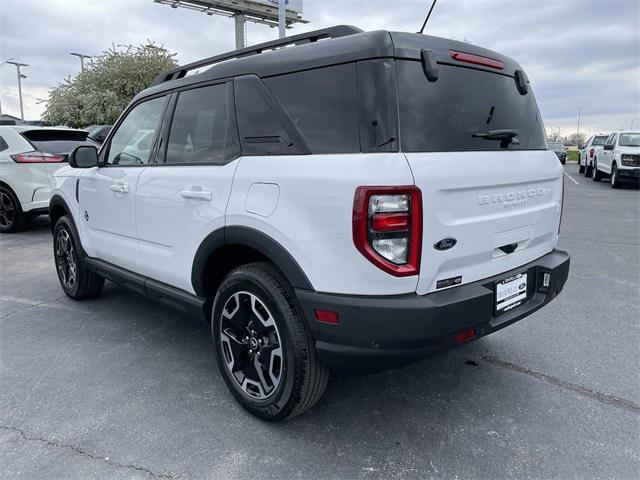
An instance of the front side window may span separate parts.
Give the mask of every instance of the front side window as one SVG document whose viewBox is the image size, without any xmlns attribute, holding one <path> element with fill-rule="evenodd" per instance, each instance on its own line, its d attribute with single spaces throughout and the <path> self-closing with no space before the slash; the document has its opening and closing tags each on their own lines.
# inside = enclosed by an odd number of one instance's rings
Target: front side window
<svg viewBox="0 0 640 480">
<path fill-rule="evenodd" d="M 231 84 L 219 84 L 180 92 L 176 105 L 170 131 L 165 162 L 169 164 L 183 164 L 198 163 L 224 164 L 238 156 L 239 150 L 237 131 L 232 115 L 231 97 L 232 93 Z"/>
<path fill-rule="evenodd" d="M 615 142 L 615 134 L 611 134 L 606 141 L 605 145 L 613 145 Z"/>
<path fill-rule="evenodd" d="M 135 106 L 120 124 L 112 138 L 109 148 L 106 163 L 112 165 L 143 165 L 148 163 L 159 128 L 167 99 L 167 97 L 160 97 L 144 102 Z"/>
</svg>

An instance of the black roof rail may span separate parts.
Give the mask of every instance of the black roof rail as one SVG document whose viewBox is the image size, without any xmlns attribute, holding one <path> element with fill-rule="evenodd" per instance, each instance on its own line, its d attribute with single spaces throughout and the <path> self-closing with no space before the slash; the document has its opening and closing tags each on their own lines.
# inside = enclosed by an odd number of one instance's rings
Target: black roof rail
<svg viewBox="0 0 640 480">
<path fill-rule="evenodd" d="M 357 27 L 349 25 L 339 25 L 332 27 L 300 34 L 256 45 L 200 60 L 189 64 L 165 71 L 155 78 L 151 85 L 154 86 L 172 80 L 183 78 L 189 71 L 222 62 L 228 60 L 254 55 L 289 45 L 298 45 L 315 42 L 322 39 L 342 37 L 364 32 Z"/>
</svg>

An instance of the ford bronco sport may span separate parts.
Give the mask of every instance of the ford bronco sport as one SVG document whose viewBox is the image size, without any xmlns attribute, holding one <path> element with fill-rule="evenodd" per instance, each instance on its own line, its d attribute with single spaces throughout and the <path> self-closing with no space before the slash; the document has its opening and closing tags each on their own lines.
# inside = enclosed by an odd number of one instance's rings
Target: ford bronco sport
<svg viewBox="0 0 640 480">
<path fill-rule="evenodd" d="M 82 146 L 71 153 L 70 166 L 57 173 L 51 204 L 55 260 L 62 289 L 74 300 L 98 296 L 106 279 L 200 317 L 210 324 L 220 371 L 233 396 L 248 410 L 262 419 L 277 420 L 305 412 L 322 396 L 331 369 L 370 372 L 401 366 L 430 354 L 488 335 L 523 318 L 550 302 L 562 289 L 569 273 L 569 255 L 556 249 L 562 212 L 563 170 L 554 153 L 547 148 L 543 124 L 527 77 L 516 61 L 470 44 L 421 35 L 382 31 L 364 32 L 354 27 L 341 26 L 295 36 L 214 57 L 165 72 L 131 102 L 99 150 Z"/>
</svg>

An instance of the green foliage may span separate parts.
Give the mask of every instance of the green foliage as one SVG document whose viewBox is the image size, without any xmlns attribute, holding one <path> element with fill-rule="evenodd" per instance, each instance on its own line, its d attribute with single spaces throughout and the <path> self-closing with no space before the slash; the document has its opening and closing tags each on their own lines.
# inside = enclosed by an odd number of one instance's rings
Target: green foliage
<svg viewBox="0 0 640 480">
<path fill-rule="evenodd" d="M 162 47 L 158 47 L 150 42 L 136 47 L 129 47 L 125 50 L 118 50 L 114 47 L 104 52 L 90 63 L 85 65 L 85 70 L 73 78 L 69 78 L 50 91 L 46 109 L 42 119 L 49 123 L 81 128 L 94 124 L 113 124 L 132 98 L 142 90 L 149 86 L 153 79 L 163 71 L 176 66 L 175 56 Z"/>
</svg>

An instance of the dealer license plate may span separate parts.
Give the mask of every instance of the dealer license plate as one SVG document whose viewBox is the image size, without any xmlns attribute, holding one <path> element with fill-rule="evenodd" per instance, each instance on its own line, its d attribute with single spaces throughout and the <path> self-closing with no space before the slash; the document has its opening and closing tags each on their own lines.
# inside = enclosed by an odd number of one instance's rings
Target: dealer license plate
<svg viewBox="0 0 640 480">
<path fill-rule="evenodd" d="M 496 300 L 495 302 L 496 314 L 500 314 L 510 310 L 522 304 L 527 298 L 527 272 L 514 275 L 497 282 L 496 283 Z"/>
</svg>

